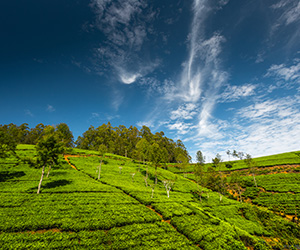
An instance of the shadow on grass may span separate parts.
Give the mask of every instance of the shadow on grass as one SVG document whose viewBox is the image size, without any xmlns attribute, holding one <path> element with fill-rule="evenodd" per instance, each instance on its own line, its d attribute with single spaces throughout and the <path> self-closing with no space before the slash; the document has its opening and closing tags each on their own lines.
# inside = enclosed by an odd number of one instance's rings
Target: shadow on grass
<svg viewBox="0 0 300 250">
<path fill-rule="evenodd" d="M 15 178 L 19 178 L 20 177 L 25 176 L 25 172 L 21 171 L 10 172 L 8 171 L 0 171 L 0 182 L 4 182 L 11 179 Z"/>
<path fill-rule="evenodd" d="M 55 171 L 55 176 L 60 175 L 65 175 L 68 173 L 65 171 Z M 50 175 L 51 177 L 51 172 Z"/>
<path fill-rule="evenodd" d="M 65 179 L 61 179 L 63 180 L 57 180 L 49 182 L 43 185 L 43 188 L 48 189 L 59 187 L 61 186 L 65 186 L 72 183 L 73 182 Z"/>
</svg>

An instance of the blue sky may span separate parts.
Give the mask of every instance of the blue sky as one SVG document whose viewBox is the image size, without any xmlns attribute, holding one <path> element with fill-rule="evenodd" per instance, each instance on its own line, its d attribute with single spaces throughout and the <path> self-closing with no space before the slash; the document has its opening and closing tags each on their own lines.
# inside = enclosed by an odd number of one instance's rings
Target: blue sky
<svg viewBox="0 0 300 250">
<path fill-rule="evenodd" d="M 76 138 L 92 125 L 96 127 L 109 121 L 115 126 L 149 126 L 153 132 L 164 131 L 167 137 L 183 140 L 192 158 L 200 149 L 209 160 L 219 152 L 227 161 L 226 151 L 235 149 L 256 156 L 299 150 L 300 128 L 300 24 L 300 2 L 296 0 L 254 1 L 222 0 L 159 1 L 129 0 L 95 0 L 9 1 L 5 0 L 0 2 L 0 110 L 1 124 L 13 123 L 17 124 L 28 123 L 31 128 L 39 123 L 50 124 L 67 123 Z"/>
</svg>

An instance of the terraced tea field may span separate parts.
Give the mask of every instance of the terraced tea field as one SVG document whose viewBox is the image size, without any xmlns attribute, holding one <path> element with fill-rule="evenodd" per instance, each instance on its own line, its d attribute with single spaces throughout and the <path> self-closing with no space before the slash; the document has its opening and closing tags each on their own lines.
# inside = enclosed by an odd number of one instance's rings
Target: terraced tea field
<svg viewBox="0 0 300 250">
<path fill-rule="evenodd" d="M 155 186 L 155 171 L 154 167 L 135 162 L 127 158 L 109 155 L 104 158 L 101 170 L 100 180 L 98 180 L 98 167 L 101 161 L 96 152 L 82 151 L 80 152 L 73 151 L 76 155 L 61 156 L 59 166 L 54 166 L 51 171 L 49 177 L 44 179 L 40 195 L 36 193 L 42 169 L 36 169 L 29 161 L 25 163 L 13 157 L 0 161 L 0 248 L 5 249 L 67 249 L 71 248 L 88 249 L 248 249 L 268 249 L 273 246 L 282 249 L 288 245 L 298 245 L 300 236 L 299 226 L 271 212 L 270 210 L 224 197 L 220 203 L 219 194 L 210 190 L 203 188 L 205 194 L 199 202 L 197 183 L 162 168 L 158 169 L 158 182 Z M 22 146 L 18 147 L 17 154 L 21 157 L 35 157 L 35 146 Z M 166 189 L 166 183 L 173 185 L 168 198 Z M 258 184 L 268 182 L 258 178 Z M 290 190 L 289 186 L 283 190 Z M 264 188 L 268 189 L 267 183 Z"/>
</svg>

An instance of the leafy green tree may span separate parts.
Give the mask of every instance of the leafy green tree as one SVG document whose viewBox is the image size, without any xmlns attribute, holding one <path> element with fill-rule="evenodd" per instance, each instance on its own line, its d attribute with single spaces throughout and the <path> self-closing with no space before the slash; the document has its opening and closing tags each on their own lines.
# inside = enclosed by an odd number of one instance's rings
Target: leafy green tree
<svg viewBox="0 0 300 250">
<path fill-rule="evenodd" d="M 222 164 L 222 160 L 220 154 L 217 154 L 215 158 L 212 159 L 212 161 L 217 170 L 219 170 L 219 172 Z"/>
<path fill-rule="evenodd" d="M 28 141 L 29 144 L 37 144 L 40 138 L 43 136 L 44 132 L 45 125 L 42 123 L 35 125 L 35 128 L 32 128 L 30 131 Z"/>
<path fill-rule="evenodd" d="M 61 141 L 65 147 L 73 147 L 74 145 L 74 138 L 72 133 L 69 128 L 67 124 L 63 123 L 61 123 L 56 126 L 56 130 L 55 131 L 60 142 Z"/>
<path fill-rule="evenodd" d="M 257 183 L 255 178 L 256 170 L 256 163 L 252 158 L 250 154 L 246 154 L 244 161 L 248 168 L 249 172 L 253 177 L 254 182 L 256 187 L 257 187 Z"/>
<path fill-rule="evenodd" d="M 184 177 L 186 177 L 186 169 L 188 165 L 189 161 L 188 157 L 185 155 L 181 153 L 177 156 L 176 160 L 177 158 L 177 163 L 179 163 L 181 167 L 179 167 L 183 170 L 184 174 Z"/>
<path fill-rule="evenodd" d="M 104 145 L 102 144 L 100 145 L 98 150 L 101 157 L 100 164 L 98 168 L 98 180 L 100 180 L 101 171 L 101 167 L 103 162 L 104 156 L 107 151 L 107 147 Z"/>
<path fill-rule="evenodd" d="M 232 155 L 232 156 L 241 160 L 244 158 L 244 153 L 242 152 L 238 152 L 235 150 L 233 150 Z"/>
<path fill-rule="evenodd" d="M 197 151 L 196 156 L 197 163 L 201 165 L 204 165 L 205 161 L 205 157 L 201 151 L 199 151 L 201 150 Z"/>
<path fill-rule="evenodd" d="M 240 171 L 234 171 L 230 176 L 230 180 L 229 184 L 230 188 L 239 194 L 239 200 L 242 204 L 241 186 L 242 181 Z"/>
<path fill-rule="evenodd" d="M 47 176 L 49 175 L 51 168 L 52 165 L 58 164 L 58 160 L 59 154 L 63 153 L 63 145 L 58 139 L 56 135 L 52 126 L 47 126 L 45 129 L 45 135 L 39 140 L 37 145 L 36 147 L 38 159 L 38 164 L 42 166 L 42 173 L 40 181 L 38 186 L 37 195 L 38 193 L 39 195 L 41 186 L 45 171 L 45 167 L 49 164 L 49 168 Z"/>
<path fill-rule="evenodd" d="M 215 184 L 216 188 L 215 189 L 219 192 L 220 198 L 220 203 L 222 200 L 222 195 L 224 194 L 225 190 L 225 179 L 222 174 L 221 170 L 222 162 L 221 156 L 218 153 L 215 158 L 212 159 L 212 161 L 215 167 L 219 170 L 219 174 L 216 178 L 215 180 Z"/>
<path fill-rule="evenodd" d="M 15 155 L 16 154 L 15 151 L 17 144 L 13 137 L 8 132 L 5 127 L 1 126 L 0 127 L 0 158 L 4 158 L 8 157 L 11 153 Z"/>
<path fill-rule="evenodd" d="M 149 152 L 149 158 L 152 163 L 155 167 L 155 184 L 157 184 L 157 167 L 162 163 L 166 161 L 166 154 L 165 150 L 162 149 L 157 143 L 153 143 L 150 147 Z"/>
<path fill-rule="evenodd" d="M 197 185 L 197 189 L 199 196 L 200 203 L 202 200 L 202 194 L 203 190 L 201 186 L 204 184 L 204 170 L 203 170 L 205 162 L 205 158 L 201 151 L 199 149 L 196 154 L 197 163 L 194 168 L 194 173 Z"/>
<path fill-rule="evenodd" d="M 147 159 L 148 153 L 150 146 L 149 142 L 144 138 L 141 139 L 137 142 L 136 147 L 140 160 L 143 160 L 144 164 L 145 162 L 146 157 Z"/>
<path fill-rule="evenodd" d="M 232 168 L 233 164 L 230 159 L 232 159 L 230 157 L 232 153 L 231 152 L 230 150 L 227 150 L 226 153 L 228 155 L 228 159 L 229 159 L 227 163 L 226 161 L 225 167 L 229 169 Z"/>
</svg>

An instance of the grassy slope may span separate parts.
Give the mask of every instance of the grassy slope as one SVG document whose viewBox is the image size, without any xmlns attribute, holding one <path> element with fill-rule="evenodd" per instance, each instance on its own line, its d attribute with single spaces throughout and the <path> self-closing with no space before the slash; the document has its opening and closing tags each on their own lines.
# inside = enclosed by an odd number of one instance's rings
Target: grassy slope
<svg viewBox="0 0 300 250">
<path fill-rule="evenodd" d="M 164 169 L 158 169 L 158 184 L 155 188 L 153 198 L 151 198 L 151 186 L 146 187 L 144 179 L 146 172 L 147 166 L 137 164 L 125 158 L 108 155 L 102 167 L 101 180 L 96 180 L 99 161 L 99 156 L 77 157 L 69 157 L 70 162 L 77 167 L 78 171 L 74 170 L 62 158 L 60 166 L 52 169 L 49 178 L 43 181 L 41 195 L 35 195 L 41 170 L 22 163 L 13 158 L 0 161 L 0 245 L 4 248 L 34 248 L 49 247 L 113 249 L 191 249 L 195 248 L 210 249 L 243 249 L 247 246 L 259 246 L 263 249 L 270 245 L 276 245 L 280 248 L 284 245 L 299 244 L 299 227 L 266 210 L 225 198 L 220 203 L 218 194 L 205 189 L 205 196 L 200 204 L 197 194 L 197 187 L 195 183 Z M 18 149 L 18 155 L 33 157 L 35 154 L 34 147 L 20 145 Z M 168 199 L 162 180 L 176 181 Z M 148 167 L 149 175 L 148 184 L 154 185 L 154 168 Z M 97 152 L 80 151 L 76 150 L 73 154 L 96 155 Z"/>
<path fill-rule="evenodd" d="M 300 165 L 300 151 L 293 151 L 295 152 L 291 152 L 262 157 L 254 158 L 257 167 L 260 168 L 274 166 L 287 165 L 291 165 L 296 164 Z M 231 157 L 231 162 L 232 168 L 226 168 L 225 164 L 229 161 L 225 161 L 221 166 L 220 170 L 223 171 L 229 171 L 241 169 L 246 169 L 248 168 L 244 161 L 242 160 L 233 160 Z M 194 170 L 194 165 L 192 164 L 185 169 L 186 170 L 181 169 L 179 165 L 177 164 L 169 164 L 168 166 L 168 170 L 175 173 L 181 173 L 185 171 L 188 172 L 193 172 Z M 206 164 L 205 165 L 205 169 L 206 168 L 213 165 L 210 163 Z"/>
</svg>

